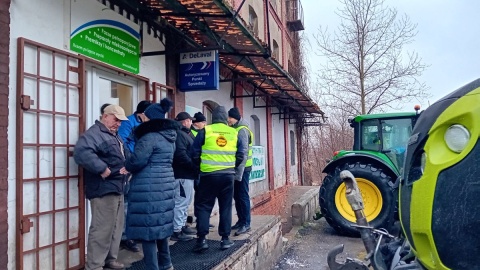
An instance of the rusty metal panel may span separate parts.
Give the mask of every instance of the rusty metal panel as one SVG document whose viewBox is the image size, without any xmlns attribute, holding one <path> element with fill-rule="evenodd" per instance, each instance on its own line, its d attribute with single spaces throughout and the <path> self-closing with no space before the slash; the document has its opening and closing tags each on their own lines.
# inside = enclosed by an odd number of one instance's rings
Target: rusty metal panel
<svg viewBox="0 0 480 270">
<path fill-rule="evenodd" d="M 153 82 L 152 85 L 152 93 L 151 97 L 153 102 L 157 103 L 161 101 L 161 99 L 166 98 L 166 97 L 173 101 L 175 101 L 175 89 L 176 88 L 165 85 L 159 83 Z M 175 105 L 167 115 L 167 118 L 171 118 L 175 117 L 176 114 L 175 109 Z"/>
<path fill-rule="evenodd" d="M 85 264 L 85 207 L 82 178 L 71 154 L 80 133 L 85 130 L 84 121 L 85 109 L 84 58 L 19 37 L 18 41 L 17 94 L 17 122 L 16 195 L 17 219 L 18 228 L 16 238 L 17 242 L 16 261 L 17 269 L 82 269 Z"/>
</svg>

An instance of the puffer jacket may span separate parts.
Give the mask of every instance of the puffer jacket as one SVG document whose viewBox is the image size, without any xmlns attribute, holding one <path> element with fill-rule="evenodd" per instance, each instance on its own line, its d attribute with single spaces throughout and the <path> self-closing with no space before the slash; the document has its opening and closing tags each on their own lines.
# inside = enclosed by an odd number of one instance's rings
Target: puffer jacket
<svg viewBox="0 0 480 270">
<path fill-rule="evenodd" d="M 175 179 L 172 167 L 173 157 L 175 150 L 175 143 L 178 125 L 175 121 L 167 119 L 155 119 L 144 123 L 137 127 L 134 132 L 136 140 L 134 152 L 126 163 L 126 169 L 133 174 L 130 184 L 126 233 L 129 239 L 150 241 L 167 238 L 173 233 L 173 224 L 175 201 L 174 203 L 175 190 L 177 183 Z"/>
<path fill-rule="evenodd" d="M 74 159 L 76 163 L 84 168 L 84 180 L 85 194 L 87 199 L 98 198 L 108 194 L 123 194 L 126 177 L 125 175 L 120 174 L 120 170 L 124 165 L 125 159 L 122 150 L 122 140 L 116 135 L 111 133 L 104 124 L 97 120 L 86 132 L 79 137 L 74 149 Z M 107 167 L 111 169 L 111 174 L 107 178 L 103 179 L 101 175 Z"/>
</svg>

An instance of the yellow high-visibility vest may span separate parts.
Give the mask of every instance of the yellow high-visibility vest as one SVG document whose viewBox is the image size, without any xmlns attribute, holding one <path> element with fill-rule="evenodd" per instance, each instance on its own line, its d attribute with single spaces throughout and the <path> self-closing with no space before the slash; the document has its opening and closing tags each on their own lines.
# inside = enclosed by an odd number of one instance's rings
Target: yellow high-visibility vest
<svg viewBox="0 0 480 270">
<path fill-rule="evenodd" d="M 194 129 L 191 129 L 191 133 L 192 133 L 195 138 L 198 133 L 198 131 Z"/>
<path fill-rule="evenodd" d="M 246 162 L 245 167 L 251 167 L 253 163 L 252 157 L 253 153 L 253 134 L 251 130 L 246 126 L 240 126 L 236 128 L 237 132 L 238 132 L 243 128 L 247 129 L 250 134 L 250 138 L 248 152 L 248 157 Z"/>
<path fill-rule="evenodd" d="M 212 172 L 235 167 L 235 163 L 236 159 L 235 155 L 237 150 L 237 131 L 233 128 L 221 122 L 205 126 L 205 141 L 202 147 L 201 160 L 200 168 L 201 172 Z"/>
</svg>

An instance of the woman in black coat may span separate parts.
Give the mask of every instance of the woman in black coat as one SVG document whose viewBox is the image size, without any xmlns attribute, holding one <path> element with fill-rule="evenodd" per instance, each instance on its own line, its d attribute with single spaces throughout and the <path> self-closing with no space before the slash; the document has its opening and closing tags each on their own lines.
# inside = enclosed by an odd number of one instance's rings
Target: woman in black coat
<svg viewBox="0 0 480 270">
<path fill-rule="evenodd" d="M 128 238 L 141 241 L 143 247 L 144 259 L 148 269 L 156 270 L 171 269 L 172 267 L 169 250 L 168 239 L 173 233 L 173 223 L 175 202 L 174 201 L 176 184 L 172 167 L 173 157 L 175 150 L 175 141 L 178 128 L 178 124 L 173 120 L 165 119 L 165 113 L 169 111 L 172 104 L 168 99 L 163 99 L 160 104 L 152 104 L 143 112 L 150 119 L 136 128 L 134 132 L 137 141 L 132 155 L 126 163 L 126 169 L 133 174 L 130 184 L 127 223 L 126 233 Z M 157 257 L 157 245 L 158 247 L 158 260 Z"/>
</svg>

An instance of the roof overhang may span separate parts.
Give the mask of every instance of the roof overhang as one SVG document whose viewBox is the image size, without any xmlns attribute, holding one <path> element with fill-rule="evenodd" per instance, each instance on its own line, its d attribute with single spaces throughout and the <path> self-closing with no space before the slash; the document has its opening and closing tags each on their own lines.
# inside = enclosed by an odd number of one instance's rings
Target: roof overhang
<svg viewBox="0 0 480 270">
<path fill-rule="evenodd" d="M 109 0 L 121 8 L 128 9 L 127 12 L 135 13 L 153 29 L 160 32 L 165 28 L 165 21 L 192 47 L 192 50 L 218 49 L 221 63 L 231 71 L 232 81 L 239 77 L 252 84 L 255 90 L 259 91 L 263 95 L 269 97 L 281 111 L 294 114 L 305 114 L 324 116 L 319 107 L 295 81 L 270 54 L 268 45 L 262 42 L 249 31 L 244 21 L 238 16 L 238 12 L 245 1 L 242 1 L 236 11 L 227 1 L 217 0 Z M 142 54 L 147 56 L 149 51 Z"/>
</svg>

